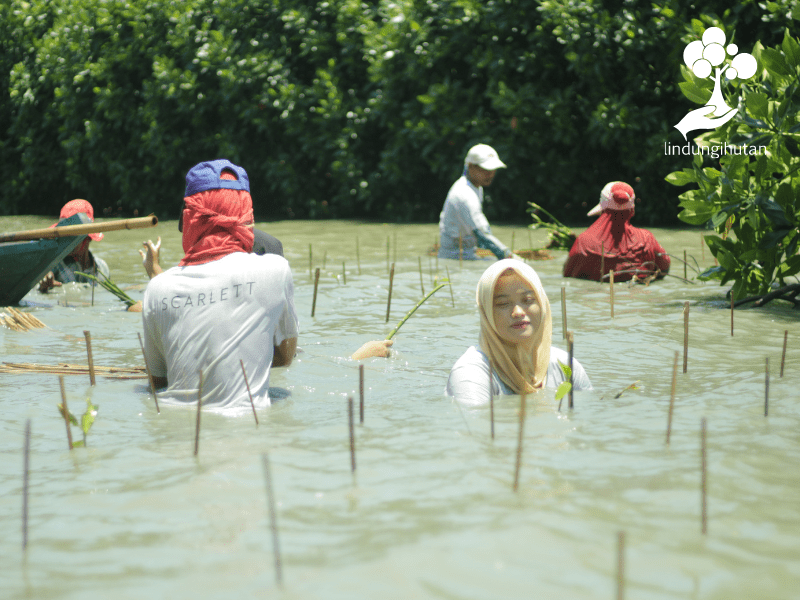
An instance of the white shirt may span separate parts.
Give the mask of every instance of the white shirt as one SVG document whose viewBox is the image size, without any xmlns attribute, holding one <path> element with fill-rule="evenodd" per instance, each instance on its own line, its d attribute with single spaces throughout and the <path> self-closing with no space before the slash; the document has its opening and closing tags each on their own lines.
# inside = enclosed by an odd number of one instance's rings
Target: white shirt
<svg viewBox="0 0 800 600">
<path fill-rule="evenodd" d="M 488 221 L 482 211 L 483 195 L 483 188 L 474 186 L 464 174 L 450 188 L 440 216 L 439 228 L 440 232 L 440 246 L 439 257 L 459 259 L 459 235 L 461 239 L 462 258 L 467 259 L 475 259 L 475 247 L 479 244 L 473 231 L 477 230 L 488 240 L 497 246 L 500 250 L 507 251 L 507 247 L 502 242 L 492 235 Z"/>
<path fill-rule="evenodd" d="M 158 395 L 166 403 L 197 403 L 200 368 L 203 372 L 203 404 L 219 406 L 249 406 L 249 398 L 240 362 L 244 362 L 250 389 L 257 407 L 269 405 L 269 374 L 275 347 L 286 339 L 298 336 L 298 323 L 293 302 L 293 280 L 288 262 L 281 256 L 270 254 L 262 256 L 238 252 L 205 264 L 173 267 L 152 279 L 145 290 L 143 304 L 144 341 L 147 363 L 152 375 L 167 378 L 169 387 Z"/>
<path fill-rule="evenodd" d="M 480 405 L 489 403 L 490 390 L 489 383 L 489 359 L 477 346 L 471 346 L 456 362 L 451 370 L 446 387 L 446 395 L 453 396 L 461 403 L 469 405 Z M 551 346 L 546 381 L 546 388 L 556 388 L 563 382 L 567 380 L 558 362 L 568 366 L 569 354 L 564 350 Z M 582 365 L 573 356 L 573 391 L 592 389 L 592 385 Z M 512 395 L 517 394 L 498 377 L 497 373 L 492 372 L 492 395 Z"/>
</svg>

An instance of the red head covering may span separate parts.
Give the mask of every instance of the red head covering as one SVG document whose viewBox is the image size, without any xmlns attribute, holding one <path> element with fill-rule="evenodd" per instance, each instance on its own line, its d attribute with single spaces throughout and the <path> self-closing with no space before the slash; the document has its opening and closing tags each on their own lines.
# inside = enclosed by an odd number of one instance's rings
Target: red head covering
<svg viewBox="0 0 800 600">
<path fill-rule="evenodd" d="M 65 204 L 62 208 L 60 213 L 59 220 L 65 219 L 79 213 L 85 213 L 88 217 L 90 222 L 94 222 L 93 215 L 93 207 L 89 202 L 83 199 L 74 199 Z M 104 235 L 101 231 L 97 233 L 89 233 L 88 236 L 91 240 L 98 241 L 103 239 Z M 49 227 L 56 227 L 57 222 Z"/>
<path fill-rule="evenodd" d="M 202 264 L 213 261 L 235 252 L 250 252 L 253 246 L 254 238 L 252 226 L 254 218 L 250 193 L 243 190 L 221 189 L 211 189 L 184 198 L 185 208 L 183 212 L 183 247 L 185 255 L 179 266 Z M 222 179 L 235 178 L 224 173 Z"/>
</svg>

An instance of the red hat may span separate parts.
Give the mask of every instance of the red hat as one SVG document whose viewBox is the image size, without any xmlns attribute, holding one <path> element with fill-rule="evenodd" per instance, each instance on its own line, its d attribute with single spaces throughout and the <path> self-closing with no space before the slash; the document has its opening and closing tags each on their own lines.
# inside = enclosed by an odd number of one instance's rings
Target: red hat
<svg viewBox="0 0 800 600">
<path fill-rule="evenodd" d="M 89 219 L 89 222 L 93 222 L 93 207 L 89 202 L 83 199 L 74 199 L 64 205 L 61 210 L 59 220 L 67 218 L 79 213 L 85 213 Z M 97 233 L 91 233 L 87 235 L 93 240 L 96 241 L 102 240 L 105 235 L 101 232 Z M 54 224 L 50 227 L 54 227 L 58 224 Z"/>
</svg>

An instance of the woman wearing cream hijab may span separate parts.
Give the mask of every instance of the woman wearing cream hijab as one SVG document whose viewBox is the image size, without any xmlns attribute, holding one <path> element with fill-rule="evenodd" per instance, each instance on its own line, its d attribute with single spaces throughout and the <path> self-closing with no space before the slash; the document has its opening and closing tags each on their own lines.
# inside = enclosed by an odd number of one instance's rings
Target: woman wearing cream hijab
<svg viewBox="0 0 800 600">
<path fill-rule="evenodd" d="M 477 286 L 476 298 L 480 315 L 479 347 L 472 346 L 459 359 L 450 372 L 446 392 L 460 402 L 473 405 L 489 403 L 490 394 L 489 366 L 491 361 L 492 369 L 491 392 L 496 395 L 530 393 L 544 387 L 556 387 L 566 379 L 559 363 L 568 365 L 568 353 L 551 345 L 552 333 L 552 316 L 549 302 L 540 280 L 534 269 L 519 260 L 505 259 L 495 263 L 484 272 Z M 582 366 L 573 357 L 573 385 L 575 390 L 591 389 L 591 384 Z"/>
</svg>

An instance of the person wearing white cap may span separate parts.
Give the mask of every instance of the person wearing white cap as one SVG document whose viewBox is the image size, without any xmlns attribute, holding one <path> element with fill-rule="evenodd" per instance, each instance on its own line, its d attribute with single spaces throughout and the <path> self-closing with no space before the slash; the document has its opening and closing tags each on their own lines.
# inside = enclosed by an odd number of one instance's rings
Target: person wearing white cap
<svg viewBox="0 0 800 600">
<path fill-rule="evenodd" d="M 505 245 L 492 235 L 488 221 L 482 211 L 483 197 L 483 188 L 491 185 L 497 169 L 507 168 L 493 148 L 485 144 L 479 144 L 472 147 L 466 155 L 463 174 L 450 188 L 439 221 L 440 238 L 439 257 L 444 258 L 473 260 L 477 258 L 475 251 L 476 247 L 489 249 L 498 259 L 509 257 L 511 253 Z"/>
<path fill-rule="evenodd" d="M 635 212 L 635 194 L 633 188 L 625 182 L 615 181 L 606 184 L 601 192 L 599 204 L 589 212 L 588 216 L 601 215 L 588 229 L 578 236 L 571 249 L 563 270 L 563 276 L 601 281 L 609 280 L 608 273 L 615 270 L 615 282 L 654 275 L 661 277 L 670 270 L 670 258 L 649 230 L 634 227 L 629 223 Z"/>
</svg>

